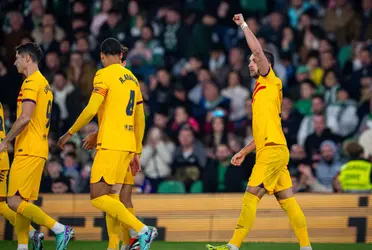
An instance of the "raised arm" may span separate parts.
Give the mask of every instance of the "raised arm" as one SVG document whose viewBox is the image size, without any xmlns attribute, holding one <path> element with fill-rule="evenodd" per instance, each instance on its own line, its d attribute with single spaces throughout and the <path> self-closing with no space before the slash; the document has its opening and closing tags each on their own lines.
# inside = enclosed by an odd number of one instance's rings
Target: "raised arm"
<svg viewBox="0 0 372 250">
<path fill-rule="evenodd" d="M 247 42 L 250 49 L 255 57 L 256 62 L 258 67 L 259 73 L 264 76 L 268 74 L 270 69 L 270 67 L 269 63 L 259 42 L 256 37 L 250 29 L 247 24 L 244 20 L 244 18 L 242 14 L 235 14 L 233 18 L 233 21 L 242 28 L 243 31 Z"/>
</svg>

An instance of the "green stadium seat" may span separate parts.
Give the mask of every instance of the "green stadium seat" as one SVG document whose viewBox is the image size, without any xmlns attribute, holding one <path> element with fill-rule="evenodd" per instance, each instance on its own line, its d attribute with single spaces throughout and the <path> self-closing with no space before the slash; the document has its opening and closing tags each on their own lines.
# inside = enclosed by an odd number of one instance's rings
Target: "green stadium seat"
<svg viewBox="0 0 372 250">
<path fill-rule="evenodd" d="M 202 181 L 198 181 L 194 182 L 191 186 L 190 191 L 190 193 L 202 193 L 203 191 L 203 185 Z"/>
<path fill-rule="evenodd" d="M 157 193 L 168 194 L 179 194 L 186 193 L 185 187 L 183 183 L 178 181 L 165 181 L 161 183 L 158 188 Z"/>
</svg>

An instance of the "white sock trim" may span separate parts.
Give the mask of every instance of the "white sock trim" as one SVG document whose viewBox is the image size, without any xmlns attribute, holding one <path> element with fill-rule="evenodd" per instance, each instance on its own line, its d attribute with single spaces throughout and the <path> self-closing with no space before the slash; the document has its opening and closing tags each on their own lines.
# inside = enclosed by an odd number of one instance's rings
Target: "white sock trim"
<svg viewBox="0 0 372 250">
<path fill-rule="evenodd" d="M 136 232 L 132 229 L 130 229 L 129 232 L 129 234 L 131 238 L 135 238 L 137 236 L 137 232 Z"/>
<path fill-rule="evenodd" d="M 301 247 L 300 250 L 312 250 L 312 247 L 310 246 L 304 246 L 306 247 Z"/>
<path fill-rule="evenodd" d="M 238 250 L 240 249 L 236 246 L 230 243 L 229 243 L 226 245 L 230 247 L 230 250 Z"/>
<path fill-rule="evenodd" d="M 140 236 L 146 233 L 149 229 L 147 226 L 144 226 L 138 233 L 139 237 Z"/>
<path fill-rule="evenodd" d="M 119 250 L 128 250 L 129 249 L 129 245 L 122 245 L 121 249 Z"/>
<path fill-rule="evenodd" d="M 59 234 L 64 232 L 65 228 L 65 226 L 58 222 L 56 222 L 54 226 L 53 226 L 51 230 L 56 234 Z"/>
<path fill-rule="evenodd" d="M 28 245 L 26 244 L 18 244 L 17 250 L 28 250 Z"/>
</svg>

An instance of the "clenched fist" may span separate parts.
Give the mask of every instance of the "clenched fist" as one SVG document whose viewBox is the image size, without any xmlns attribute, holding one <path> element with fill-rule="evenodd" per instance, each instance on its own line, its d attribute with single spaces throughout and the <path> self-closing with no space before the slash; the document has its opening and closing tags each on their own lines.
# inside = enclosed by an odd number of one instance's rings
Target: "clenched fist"
<svg viewBox="0 0 372 250">
<path fill-rule="evenodd" d="M 244 18 L 242 14 L 235 14 L 233 18 L 233 20 L 236 24 L 240 26 L 245 22 Z"/>
</svg>

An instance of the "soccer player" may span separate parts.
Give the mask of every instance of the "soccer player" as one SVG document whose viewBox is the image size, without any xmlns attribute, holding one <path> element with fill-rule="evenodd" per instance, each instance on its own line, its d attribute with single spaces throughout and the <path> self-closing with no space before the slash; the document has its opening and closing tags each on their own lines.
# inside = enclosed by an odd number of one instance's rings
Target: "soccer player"
<svg viewBox="0 0 372 250">
<path fill-rule="evenodd" d="M 6 202 L 7 180 L 9 169 L 9 160 L 7 150 L 0 152 L 0 215 L 7 219 L 14 227 L 15 223 L 16 213 L 10 209 Z M 37 231 L 31 226 L 28 235 L 32 242 L 33 249 L 38 250 L 43 249 L 43 244 L 44 234 Z M 4 114 L 3 107 L 0 102 L 0 143 L 5 137 L 5 133 Z"/>
<path fill-rule="evenodd" d="M 17 213 L 15 227 L 18 238 L 18 250 L 24 250 L 28 249 L 28 236 L 31 220 L 37 224 L 45 226 L 54 232 L 56 235 L 57 250 L 61 250 L 65 249 L 73 234 L 73 230 L 70 226 L 65 226 L 57 222 L 35 205 L 27 201 L 32 200 L 37 200 L 39 191 L 40 183 L 45 163 L 48 157 L 48 137 L 53 96 L 48 82 L 40 72 L 38 66 L 41 56 L 41 51 L 38 45 L 34 43 L 27 43 L 17 47 L 15 65 L 19 73 L 23 74 L 27 78 L 23 81 L 17 102 L 17 119 L 8 134 L 0 144 L 0 152 L 3 152 L 9 142 L 16 138 L 15 147 L 15 157 L 10 170 L 8 197 L 8 203 L 10 208 Z"/>
<path fill-rule="evenodd" d="M 109 238 L 109 244 L 108 249 L 116 249 L 120 242 L 120 233 L 123 232 L 123 237 L 121 250 L 136 250 L 139 248 L 139 244 L 136 232 L 126 226 L 121 226 L 116 219 L 115 221 L 110 215 L 106 215 L 106 222 Z M 123 184 L 118 183 L 113 186 L 113 196 L 118 197 L 120 196 L 120 200 L 128 210 L 134 215 L 134 208 L 132 202 L 131 196 L 134 183 L 134 177 L 140 169 L 139 156 L 137 153 L 133 158 L 128 169 L 125 179 Z M 141 143 L 140 147 L 141 147 L 144 133 L 144 129 L 145 123 L 143 118 L 139 117 L 139 122 L 135 123 L 134 128 L 135 133 L 136 137 L 136 141 Z M 84 141 L 83 148 L 89 150 L 96 148 L 98 131 L 90 134 L 82 140 Z M 121 63 L 124 68 L 126 65 L 126 59 L 128 52 L 128 48 L 122 46 L 122 52 Z M 143 99 L 141 95 L 139 99 Z"/>
<path fill-rule="evenodd" d="M 138 233 L 140 246 L 140 250 L 148 250 L 153 240 L 157 234 L 157 230 L 152 227 L 148 227 L 136 218 L 120 201 L 118 196 L 113 190 L 113 186 L 118 183 L 123 184 L 129 164 L 135 155 L 141 153 L 141 143 L 136 141 L 136 132 L 134 129 L 134 125 L 144 121 L 144 114 L 141 95 L 138 81 L 129 70 L 121 66 L 122 48 L 120 42 L 113 38 L 108 38 L 101 43 L 101 58 L 104 68 L 97 71 L 94 80 L 94 89 L 88 104 L 75 123 L 66 134 L 59 139 L 58 144 L 61 148 L 71 137 L 75 133 L 83 127 L 98 113 L 99 128 L 97 138 L 97 150 L 92 168 L 90 181 L 91 185 L 91 201 L 93 206 L 105 212 L 114 219 L 116 219 L 122 224 L 134 229 Z"/>
<path fill-rule="evenodd" d="M 245 22 L 242 14 L 236 14 L 233 19 L 235 23 L 241 27 L 246 38 L 249 47 L 253 53 L 250 58 L 249 68 L 251 76 L 256 79 L 256 84 L 252 96 L 252 104 L 253 118 L 252 122 L 253 136 L 254 140 L 234 156 L 231 161 L 233 165 L 240 166 L 246 155 L 256 149 L 256 163 L 253 169 L 243 200 L 243 207 L 236 227 L 233 236 L 227 245 L 219 246 L 215 247 L 210 245 L 205 246 L 211 250 L 238 250 L 244 239 L 250 231 L 256 216 L 256 211 L 258 203 L 265 193 L 274 194 L 283 210 L 287 213 L 289 219 L 300 245 L 300 250 L 311 250 L 305 217 L 301 209 L 294 198 L 291 179 L 287 166 L 289 159 L 289 153 L 281 125 L 282 83 L 280 79 L 276 76 L 273 70 L 274 62 L 274 57 L 270 52 L 264 51 L 258 41 Z"/>
</svg>

